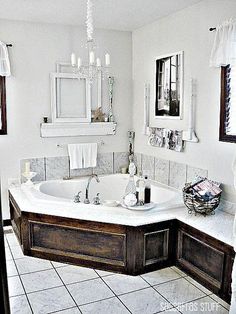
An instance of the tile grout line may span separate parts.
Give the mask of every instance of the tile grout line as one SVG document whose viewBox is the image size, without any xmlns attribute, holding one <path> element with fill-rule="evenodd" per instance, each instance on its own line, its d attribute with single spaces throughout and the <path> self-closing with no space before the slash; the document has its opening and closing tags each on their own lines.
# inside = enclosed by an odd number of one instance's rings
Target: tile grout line
<svg viewBox="0 0 236 314">
<path fill-rule="evenodd" d="M 111 288 L 99 274 L 98 274 L 100 278 L 103 282 L 110 290 L 118 299 L 128 311 L 128 312 L 132 314 L 132 313 L 129 309 L 123 302 L 119 297 Z"/>
<path fill-rule="evenodd" d="M 82 313 L 77 304 L 77 303 L 67 287 L 64 282 L 60 275 L 57 271 L 57 270 L 52 263 L 51 261 L 51 263 L 52 265 L 57 274 L 61 280 L 63 285 L 71 297 L 74 302 L 80 313 Z"/>
<path fill-rule="evenodd" d="M 19 273 L 17 266 L 17 263 L 16 265 L 14 258 L 13 260 L 14 264 L 16 268 L 16 270 L 17 272 L 21 283 L 24 291 L 25 293 L 26 298 L 28 302 L 31 312 L 34 313 L 30 302 L 27 294 L 22 280 Z M 9 246 L 9 247 L 11 251 L 10 244 Z"/>
</svg>

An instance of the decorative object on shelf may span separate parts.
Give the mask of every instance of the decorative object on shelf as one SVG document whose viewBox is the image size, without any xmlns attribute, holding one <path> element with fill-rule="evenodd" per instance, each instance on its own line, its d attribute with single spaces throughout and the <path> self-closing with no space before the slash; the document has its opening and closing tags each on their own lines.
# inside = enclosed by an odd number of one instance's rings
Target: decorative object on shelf
<svg viewBox="0 0 236 314">
<path fill-rule="evenodd" d="M 199 141 L 195 133 L 194 126 L 194 122 L 196 102 L 196 82 L 192 77 L 190 81 L 191 91 L 191 99 L 189 109 L 189 124 L 188 129 L 187 131 L 183 131 L 183 139 L 184 141 L 193 142 L 197 143 Z"/>
<path fill-rule="evenodd" d="M 214 214 L 214 211 L 218 206 L 220 202 L 222 190 L 220 188 L 220 183 L 206 179 L 208 178 L 197 177 L 196 181 L 192 183 L 187 183 L 183 189 L 183 196 L 184 202 L 189 211 L 190 214 L 194 212 L 195 214 L 198 213 L 205 215 Z"/>
<path fill-rule="evenodd" d="M 148 135 L 149 133 L 149 119 L 150 101 L 150 84 L 146 83 L 145 82 L 144 89 L 144 121 L 143 130 L 142 134 L 144 135 Z"/>
<path fill-rule="evenodd" d="M 135 132 L 133 131 L 128 131 L 129 147 L 129 156 L 132 156 L 131 160 L 133 160 L 134 150 L 134 144 Z"/>
<path fill-rule="evenodd" d="M 149 138 L 148 142 L 151 146 L 160 147 L 164 147 L 168 149 L 173 150 L 177 152 L 182 152 L 184 148 L 184 144 L 182 136 L 182 131 L 165 129 L 166 128 L 154 128 L 150 127 L 149 130 Z"/>
<path fill-rule="evenodd" d="M 23 184 L 28 186 L 33 185 L 32 178 L 33 178 L 38 174 L 35 172 L 31 172 L 32 171 L 28 172 L 25 172 L 21 174 L 28 180 Z"/>
<path fill-rule="evenodd" d="M 43 121 L 44 123 L 48 123 L 48 117 L 44 116 L 46 117 L 43 117 Z"/>
<path fill-rule="evenodd" d="M 105 115 L 102 111 L 102 108 L 101 107 L 95 110 L 92 110 L 93 122 L 104 122 L 105 120 Z"/>
<path fill-rule="evenodd" d="M 87 0 L 87 17 L 86 22 L 87 36 L 87 40 L 86 47 L 88 50 L 88 64 L 86 64 L 86 65 L 82 63 L 82 59 L 79 57 L 77 58 L 74 52 L 71 55 L 71 64 L 74 69 L 74 72 L 78 73 L 78 75 L 89 80 L 90 84 L 92 83 L 95 78 L 96 78 L 98 73 L 101 72 L 103 76 L 103 77 L 108 76 L 108 71 L 110 64 L 110 56 L 107 52 L 105 55 L 105 66 L 102 66 L 101 60 L 98 56 L 95 61 L 95 50 L 96 46 L 94 42 L 93 35 L 94 28 L 93 21 L 93 4 L 91 0 Z"/>
<path fill-rule="evenodd" d="M 110 122 L 114 122 L 113 109 L 113 91 L 114 81 L 114 77 L 109 76 L 108 78 L 109 92 L 109 104 L 108 121 Z"/>
</svg>

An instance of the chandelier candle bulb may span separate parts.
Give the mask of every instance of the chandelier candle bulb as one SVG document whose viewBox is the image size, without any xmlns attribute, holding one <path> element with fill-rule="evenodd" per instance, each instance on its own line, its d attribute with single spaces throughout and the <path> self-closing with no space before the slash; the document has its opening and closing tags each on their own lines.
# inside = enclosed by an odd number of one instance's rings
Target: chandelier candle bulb
<svg viewBox="0 0 236 314">
<path fill-rule="evenodd" d="M 82 63 L 80 56 L 77 60 L 77 64 L 78 68 L 80 68 Z"/>
<path fill-rule="evenodd" d="M 96 63 L 97 61 L 97 66 L 100 67 L 101 67 L 101 59 L 99 58 L 97 58 Z"/>
<path fill-rule="evenodd" d="M 71 65 L 74 66 L 76 65 L 76 57 L 75 53 L 72 53 L 71 56 Z"/>
<path fill-rule="evenodd" d="M 92 50 L 89 54 L 89 60 L 90 64 L 94 64 L 95 60 L 95 56 L 93 51 Z"/>
<path fill-rule="evenodd" d="M 107 54 L 105 54 L 105 62 L 106 66 L 109 66 L 110 64 L 110 56 L 107 52 Z"/>
</svg>

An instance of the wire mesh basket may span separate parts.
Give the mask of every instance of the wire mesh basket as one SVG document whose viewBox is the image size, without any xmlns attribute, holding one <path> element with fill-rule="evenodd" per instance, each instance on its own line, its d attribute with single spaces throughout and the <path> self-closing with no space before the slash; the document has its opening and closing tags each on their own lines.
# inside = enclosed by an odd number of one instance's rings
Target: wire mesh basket
<svg viewBox="0 0 236 314">
<path fill-rule="evenodd" d="M 192 183 L 187 183 L 183 189 L 183 195 L 184 203 L 189 210 L 188 212 L 190 213 L 190 214 L 194 212 L 195 214 L 198 213 L 205 215 L 214 214 L 214 211 L 218 206 L 220 202 L 221 197 L 221 193 L 215 196 L 210 200 L 206 201 L 202 196 L 192 190 Z"/>
</svg>

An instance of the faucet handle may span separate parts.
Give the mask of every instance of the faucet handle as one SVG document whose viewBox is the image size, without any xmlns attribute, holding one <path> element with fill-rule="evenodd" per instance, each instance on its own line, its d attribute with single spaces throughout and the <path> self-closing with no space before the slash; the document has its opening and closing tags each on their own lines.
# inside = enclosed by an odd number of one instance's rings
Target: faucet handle
<svg viewBox="0 0 236 314">
<path fill-rule="evenodd" d="M 99 194 L 101 193 L 97 193 L 96 197 L 94 197 L 93 202 L 94 205 L 100 205 L 100 201 Z"/>
<path fill-rule="evenodd" d="M 75 203 L 80 203 L 80 195 L 81 191 L 80 191 L 75 195 L 74 200 Z"/>
</svg>

